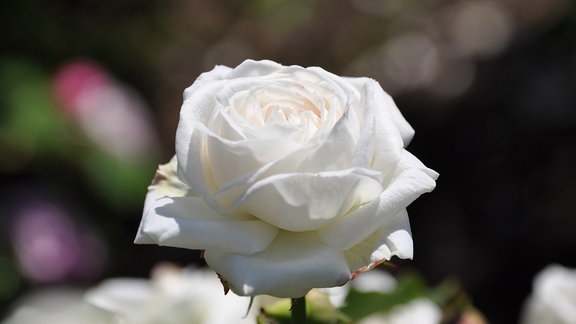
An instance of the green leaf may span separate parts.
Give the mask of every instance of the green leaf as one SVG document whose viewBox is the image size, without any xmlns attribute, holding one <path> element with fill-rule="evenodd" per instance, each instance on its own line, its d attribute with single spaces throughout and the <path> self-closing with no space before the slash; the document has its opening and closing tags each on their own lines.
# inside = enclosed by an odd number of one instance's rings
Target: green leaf
<svg viewBox="0 0 576 324">
<path fill-rule="evenodd" d="M 374 313 L 390 311 L 394 306 L 405 304 L 417 298 L 428 294 L 428 289 L 424 281 L 418 276 L 412 273 L 406 273 L 398 280 L 396 288 L 391 293 L 365 292 L 361 292 L 352 288 L 345 301 L 345 305 L 341 310 L 343 313 L 355 320 L 358 320 Z"/>
</svg>

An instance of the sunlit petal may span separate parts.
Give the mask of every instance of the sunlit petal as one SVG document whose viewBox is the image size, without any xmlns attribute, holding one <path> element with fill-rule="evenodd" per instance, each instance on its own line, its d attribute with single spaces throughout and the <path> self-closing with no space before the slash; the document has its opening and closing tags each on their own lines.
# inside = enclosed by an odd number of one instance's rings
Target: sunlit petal
<svg viewBox="0 0 576 324">
<path fill-rule="evenodd" d="M 205 258 L 208 264 L 226 280 L 237 294 L 254 296 L 260 294 L 269 294 L 279 297 L 303 297 L 311 288 L 340 286 L 347 282 L 351 276 L 344 257 L 337 251 L 322 243 L 315 233 L 300 233 L 280 232 L 272 244 L 264 251 L 250 255 L 244 255 L 212 250 L 206 251 Z"/>
</svg>

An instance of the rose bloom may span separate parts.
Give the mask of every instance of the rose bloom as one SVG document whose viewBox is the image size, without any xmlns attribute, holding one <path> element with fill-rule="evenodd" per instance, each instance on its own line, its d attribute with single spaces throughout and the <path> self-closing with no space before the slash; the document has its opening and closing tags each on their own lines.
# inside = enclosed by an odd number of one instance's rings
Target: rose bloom
<svg viewBox="0 0 576 324">
<path fill-rule="evenodd" d="M 142 220 L 135 242 L 203 250 L 206 263 L 225 280 L 233 291 L 240 295 L 268 294 L 278 297 L 301 297 L 313 288 L 340 286 L 356 275 L 395 255 L 401 258 L 412 258 L 413 246 L 406 207 L 421 194 L 433 190 L 438 174 L 425 166 L 404 148 L 415 133 L 387 93 L 373 79 L 339 77 L 318 67 L 284 66 L 274 62 L 247 60 L 235 68 L 219 66 L 201 76 L 185 91 L 176 138 L 176 157 L 168 164 L 160 167 L 147 195 Z"/>
<path fill-rule="evenodd" d="M 549 265 L 536 276 L 534 280 L 532 293 L 524 304 L 520 322 L 524 324 L 537 324 L 541 323 L 554 324 L 563 324 L 576 323 L 576 270 L 563 267 L 559 265 Z"/>
</svg>

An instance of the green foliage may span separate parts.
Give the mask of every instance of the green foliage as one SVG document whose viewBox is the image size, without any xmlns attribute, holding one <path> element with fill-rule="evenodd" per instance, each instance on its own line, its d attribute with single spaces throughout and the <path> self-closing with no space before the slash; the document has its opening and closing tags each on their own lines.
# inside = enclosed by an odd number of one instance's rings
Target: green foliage
<svg viewBox="0 0 576 324">
<path fill-rule="evenodd" d="M 70 146 L 66 142 L 73 138 L 69 127 L 59 114 L 53 102 L 48 74 L 37 66 L 21 60 L 4 60 L 0 65 L 0 105 L 2 109 L 0 113 L 0 147 L 6 146 L 7 150 L 21 153 L 17 156 L 40 154 L 56 154 L 63 155 L 70 152 Z M 16 156 L 7 156 L 2 159 L 10 159 Z M 4 163 L 17 162 L 4 160 Z"/>
<path fill-rule="evenodd" d="M 394 306 L 408 303 L 412 300 L 427 294 L 427 287 L 423 280 L 418 276 L 414 274 L 407 274 L 398 280 L 396 289 L 389 293 L 369 292 L 361 292 L 352 288 L 346 299 L 345 305 L 340 311 L 355 319 L 359 319 L 367 316 L 373 313 L 390 311 Z"/>
</svg>

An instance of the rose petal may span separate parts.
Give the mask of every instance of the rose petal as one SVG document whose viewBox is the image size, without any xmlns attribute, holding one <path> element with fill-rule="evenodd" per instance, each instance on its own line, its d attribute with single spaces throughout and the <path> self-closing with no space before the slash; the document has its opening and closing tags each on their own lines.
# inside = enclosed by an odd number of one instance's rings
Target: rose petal
<svg viewBox="0 0 576 324">
<path fill-rule="evenodd" d="M 365 271 L 370 269 L 372 265 L 384 260 L 389 260 L 395 255 L 403 259 L 411 259 L 413 255 L 413 244 L 408 216 L 406 209 L 402 209 L 398 214 L 388 217 L 386 222 L 381 228 L 377 229 L 370 235 L 351 248 L 343 251 L 350 268 L 354 271 Z"/>
<path fill-rule="evenodd" d="M 223 71 L 218 70 L 215 76 L 210 75 L 211 72 L 204 74 L 192 86 L 185 90 L 185 99 L 181 109 L 179 122 L 176 134 L 176 153 L 179 163 L 178 175 L 182 181 L 195 191 L 205 193 L 216 190 L 210 181 L 214 179 L 207 178 L 202 166 L 202 159 L 206 158 L 204 154 L 206 147 L 203 134 L 208 130 L 213 133 L 217 131 L 223 131 L 232 139 L 237 139 L 245 135 L 240 128 L 235 128 L 224 112 L 227 107 L 227 99 L 238 93 L 250 88 L 266 83 L 265 79 L 244 77 L 242 78 L 221 80 Z M 217 135 L 222 138 L 222 133 Z M 210 164 L 207 160 L 205 164 Z"/>
<path fill-rule="evenodd" d="M 352 97 L 356 99 L 360 97 L 361 93 L 358 89 L 351 84 L 347 79 L 332 73 L 325 70 L 320 67 L 308 67 L 307 70 L 316 74 L 323 82 L 327 83 L 328 79 L 331 82 L 333 91 L 336 93 L 340 93 L 335 89 L 339 89 L 344 96 L 348 98 Z"/>
<path fill-rule="evenodd" d="M 375 127 L 376 127 L 374 119 L 375 111 L 375 107 L 366 105 L 366 100 L 364 97 L 361 106 L 364 109 L 359 109 L 358 116 L 362 123 L 362 126 L 355 145 L 355 150 L 352 157 L 352 164 L 357 167 L 372 168 L 375 151 L 376 142 L 375 137 Z"/>
<path fill-rule="evenodd" d="M 362 92 L 365 98 L 370 98 L 366 93 L 365 87 L 375 87 L 380 89 L 384 94 L 383 98 L 380 98 L 380 103 L 384 104 L 378 108 L 387 107 L 390 111 L 394 122 L 399 131 L 405 147 L 407 146 L 414 135 L 414 130 L 411 126 L 405 119 L 389 94 L 384 91 L 377 81 L 369 78 L 357 78 L 343 77 L 344 80 L 353 86 L 359 91 Z"/>
<path fill-rule="evenodd" d="M 155 208 L 155 204 L 156 200 L 162 197 L 182 197 L 189 193 L 190 191 L 186 185 L 179 180 L 176 174 L 177 170 L 177 161 L 174 155 L 168 163 L 158 166 L 156 173 L 151 185 L 149 186 L 145 201 L 143 215 L 147 215 L 151 209 Z M 155 242 L 146 236 L 141 234 L 144 222 L 144 217 L 139 226 L 136 239 L 142 244 L 154 244 Z"/>
<path fill-rule="evenodd" d="M 385 92 L 387 98 L 391 102 L 390 108 L 393 119 L 403 140 L 404 146 L 406 148 L 411 141 L 415 133 L 415 132 L 411 125 L 408 123 L 395 104 L 392 97 Z"/>
<path fill-rule="evenodd" d="M 310 289 L 315 288 L 341 286 L 350 279 L 350 272 L 343 256 L 337 251 L 322 243 L 315 233 L 293 233 L 280 231 L 277 237 L 267 249 L 261 252 L 250 255 L 227 253 L 223 251 L 207 250 L 205 255 L 206 262 L 230 284 L 232 289 L 239 295 L 250 295 L 267 294 L 279 297 L 300 297 L 305 295 Z"/>
<path fill-rule="evenodd" d="M 248 139 L 244 127 L 244 125 L 237 123 L 237 121 L 228 114 L 222 103 L 218 103 L 212 116 L 210 123 L 210 129 L 213 133 L 218 134 L 218 136 L 228 140 L 234 141 L 238 141 Z"/>
<path fill-rule="evenodd" d="M 353 169 L 339 171 L 316 173 L 303 173 L 281 174 L 268 177 L 252 186 L 232 207 L 252 215 L 279 228 L 295 232 L 316 230 L 331 222 L 337 217 L 347 212 L 351 207 L 356 206 L 376 198 L 382 190 L 378 172 L 371 170 Z"/>
<path fill-rule="evenodd" d="M 351 248 L 344 251 L 343 252 L 350 269 L 354 272 L 354 276 L 367 271 L 378 265 L 384 260 L 389 260 L 395 255 L 402 259 L 411 259 L 413 256 L 413 243 L 410 230 L 410 226 L 407 212 L 404 208 L 401 212 L 391 217 L 383 226 Z"/>
<path fill-rule="evenodd" d="M 220 115 L 226 107 L 226 98 L 230 98 L 233 94 L 246 89 L 256 84 L 260 84 L 264 81 L 246 78 L 231 80 L 224 79 L 229 69 L 222 67 L 201 75 L 184 93 L 184 102 L 181 109 L 179 122 L 176 134 L 176 154 L 179 162 L 178 173 L 181 180 L 197 192 L 207 193 L 210 179 L 206 178 L 202 169 L 202 159 L 205 148 L 204 137 L 197 133 L 203 128 L 208 129 L 205 125 L 211 125 L 218 129 L 225 127 L 226 119 L 222 119 Z M 240 131 L 231 127 L 226 129 L 231 137 L 241 136 Z M 210 124 L 217 121 L 217 125 Z"/>
<path fill-rule="evenodd" d="M 280 159 L 263 166 L 256 170 L 247 173 L 219 187 L 218 191 L 213 194 L 214 198 L 222 204 L 226 206 L 231 206 L 228 202 L 232 201 L 239 200 L 241 196 L 245 194 L 247 190 L 257 182 L 272 176 L 279 174 L 290 173 L 294 171 L 297 167 L 314 149 L 314 147 L 309 147 L 295 151 Z"/>
<path fill-rule="evenodd" d="M 378 232 L 380 236 L 380 238 L 377 244 L 378 248 L 371 254 L 371 261 L 373 262 L 378 261 L 383 259 L 390 260 L 393 255 L 395 255 L 402 259 L 412 259 L 413 255 L 413 243 L 407 209 L 402 209 L 399 213 L 390 218 L 381 228 Z"/>
<path fill-rule="evenodd" d="M 361 125 L 354 110 L 348 107 L 329 134 L 324 140 L 321 145 L 316 146 L 312 146 L 308 149 L 307 158 L 302 161 L 296 171 L 303 172 L 316 172 L 337 170 L 346 169 L 352 167 L 352 162 L 354 151 L 359 134 Z"/>
<path fill-rule="evenodd" d="M 364 106 L 365 109 L 373 109 L 374 116 L 372 120 L 366 123 L 372 122 L 374 123 L 372 136 L 374 141 L 374 151 L 372 159 L 372 168 L 379 170 L 393 170 L 396 165 L 400 160 L 404 145 L 400 131 L 392 116 L 392 110 L 398 110 L 388 94 L 387 95 L 376 81 L 368 79 L 364 88 L 364 96 L 365 101 Z"/>
<path fill-rule="evenodd" d="M 180 180 L 197 192 L 206 193 L 206 180 L 202 168 L 202 153 L 204 149 L 203 137 L 198 132 L 198 126 L 208 121 L 211 117 L 213 113 L 213 109 L 216 104 L 214 95 L 222 85 L 222 82 L 213 82 L 197 88 L 193 85 L 185 91 L 185 100 L 180 113 L 180 119 L 176 133 L 176 152 L 178 163 L 178 173 Z M 195 87 L 194 91 L 188 90 Z"/>
<path fill-rule="evenodd" d="M 205 72 L 201 74 L 194 82 L 193 84 L 184 91 L 184 100 L 188 99 L 191 92 L 194 92 L 197 88 L 205 86 L 205 84 L 215 81 L 222 80 L 226 79 L 227 75 L 232 71 L 232 68 L 226 66 L 220 65 L 216 65 L 211 71 Z"/>
<path fill-rule="evenodd" d="M 265 249 L 276 236 L 279 229 L 257 220 L 230 220 L 214 212 L 200 197 L 189 197 L 173 198 L 167 197 L 159 198 L 147 197 L 143 218 L 135 242 L 145 244 L 152 243 L 168 246 L 202 250 L 215 248 L 240 253 L 254 253 Z"/>
<path fill-rule="evenodd" d="M 336 130 L 332 130 L 332 125 L 322 125 L 319 130 L 319 134 L 325 132 L 324 127 L 331 127 L 325 135 L 317 134 L 314 140 L 284 156 L 280 156 L 275 160 L 268 164 L 253 172 L 245 174 L 240 181 L 234 181 L 222 187 L 218 190 L 228 190 L 223 187 L 229 188 L 233 186 L 251 184 L 266 177 L 276 174 L 284 173 L 288 173 L 296 171 L 301 172 L 318 172 L 330 170 L 328 167 L 324 168 L 321 166 L 326 166 L 334 163 L 329 159 L 325 159 L 321 154 L 331 148 L 343 155 L 351 155 L 350 150 L 341 150 L 342 142 L 347 141 L 346 137 L 351 133 L 345 130 L 345 123 L 343 122 L 342 127 Z M 345 164 L 340 168 L 332 165 L 331 169 L 339 170 L 349 167 L 350 163 L 346 163 L 344 158 L 335 159 Z M 334 132 L 328 144 L 324 142 L 330 131 Z M 331 111 L 326 119 L 336 119 Z M 317 157 L 315 161 L 313 157 Z"/>
<path fill-rule="evenodd" d="M 302 142 L 295 139 L 302 136 L 302 134 L 311 131 L 299 125 L 295 125 L 289 124 L 284 114 L 278 111 L 273 111 L 265 118 L 260 107 L 252 107 L 257 104 L 252 102 L 250 97 L 250 91 L 241 91 L 233 94 L 229 101 L 229 106 L 223 114 L 226 123 L 221 130 L 211 127 L 214 132 L 224 138 L 234 140 L 240 140 L 240 138 L 227 136 L 226 128 L 233 128 L 244 136 L 242 139 L 274 138 L 285 139 L 296 142 Z"/>
<path fill-rule="evenodd" d="M 278 70 L 283 68 L 284 66 L 275 62 L 268 60 L 263 60 L 257 61 L 249 59 L 246 60 L 229 72 L 226 76 L 229 79 L 250 77 L 254 77 L 266 75 L 270 74 Z"/>
<path fill-rule="evenodd" d="M 199 127 L 198 131 L 205 132 L 206 138 L 206 157 L 209 162 L 205 162 L 204 168 L 205 172 L 210 172 L 216 186 L 216 190 L 226 183 L 231 181 L 245 174 L 258 169 L 264 165 L 290 153 L 300 147 L 293 142 L 277 138 L 269 139 L 258 139 L 239 141 L 236 142 L 223 139 L 205 129 Z"/>
<path fill-rule="evenodd" d="M 373 262 L 370 257 L 372 253 L 376 248 L 380 237 L 380 231 L 376 230 L 375 232 L 367 237 L 351 248 L 346 250 L 341 251 L 345 257 L 350 270 L 353 272 L 357 272 L 359 270 L 364 268 L 367 269 L 369 265 Z"/>
<path fill-rule="evenodd" d="M 390 222 L 392 218 L 405 208 L 419 196 L 434 189 L 437 173 L 427 168 L 418 160 L 408 152 L 404 151 L 402 160 L 391 182 L 385 189 L 378 198 L 324 228 L 319 231 L 320 237 L 329 245 L 342 250 L 348 250 L 373 233 L 376 229 L 380 228 Z"/>
<path fill-rule="evenodd" d="M 219 187 L 215 195 L 219 201 L 229 201 L 236 198 L 256 182 L 278 174 L 298 172 L 309 173 L 325 171 L 333 169 L 338 170 L 350 167 L 350 163 L 344 158 L 353 154 L 351 150 L 341 149 L 347 140 L 352 141 L 350 133 L 345 129 L 346 125 L 343 121 L 340 128 L 333 131 L 334 134 L 326 142 L 318 141 L 310 143 L 303 147 L 295 150 L 278 159 L 251 172 L 248 172 L 237 178 Z M 340 158 L 334 158 L 333 152 L 325 153 L 331 149 L 339 153 Z M 337 163 L 343 164 L 338 167 Z"/>
</svg>

